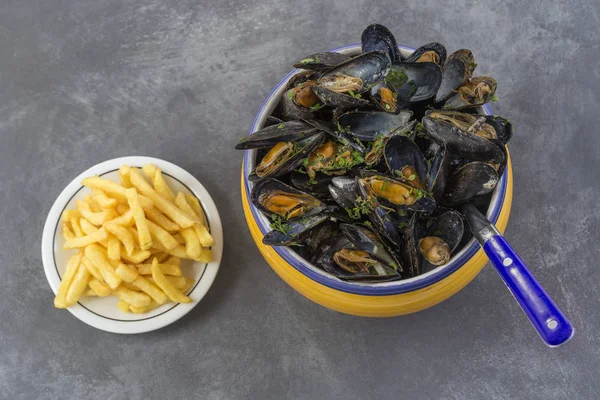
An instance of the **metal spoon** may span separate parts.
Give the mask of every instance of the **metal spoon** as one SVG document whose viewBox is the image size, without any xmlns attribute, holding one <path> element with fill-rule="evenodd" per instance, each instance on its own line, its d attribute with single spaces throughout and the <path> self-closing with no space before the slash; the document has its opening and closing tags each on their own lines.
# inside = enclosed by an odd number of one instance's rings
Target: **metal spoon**
<svg viewBox="0 0 600 400">
<path fill-rule="evenodd" d="M 470 203 L 461 206 L 461 211 L 465 216 L 473 234 L 515 298 L 544 342 L 551 347 L 557 347 L 569 341 L 574 335 L 574 329 L 569 321 L 534 277 L 528 269 L 526 265 L 506 240 L 489 220 Z"/>
</svg>

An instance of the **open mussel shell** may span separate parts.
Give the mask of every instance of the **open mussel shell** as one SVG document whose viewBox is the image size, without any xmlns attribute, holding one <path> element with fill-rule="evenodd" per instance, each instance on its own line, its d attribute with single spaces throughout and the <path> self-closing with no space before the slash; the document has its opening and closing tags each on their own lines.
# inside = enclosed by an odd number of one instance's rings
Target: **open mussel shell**
<svg viewBox="0 0 600 400">
<path fill-rule="evenodd" d="M 474 134 L 470 134 L 455 127 L 451 124 L 445 121 L 435 120 L 427 116 L 421 120 L 428 136 L 437 142 L 446 146 L 447 150 L 453 155 L 474 161 L 484 161 L 494 163 L 499 163 L 504 161 L 505 157 L 501 150 L 495 144 L 488 140 Z"/>
<path fill-rule="evenodd" d="M 279 216 L 286 220 L 310 216 L 320 213 L 326 206 L 322 201 L 304 192 L 285 184 L 277 179 L 267 178 L 256 182 L 251 193 L 251 201 L 255 206 L 269 216 L 274 214 Z"/>
<path fill-rule="evenodd" d="M 419 102 L 433 98 L 437 92 L 442 80 L 442 73 L 439 66 L 432 62 L 422 62 L 414 63 L 403 62 L 399 63 L 394 63 L 386 76 L 385 83 L 396 94 L 398 103 L 401 104 L 407 102 L 414 103 Z"/>
<path fill-rule="evenodd" d="M 445 121 L 457 128 L 465 132 L 476 135 L 489 140 L 498 138 L 494 127 L 487 123 L 485 116 L 476 115 L 457 111 L 450 111 L 432 110 L 425 113 L 430 118 L 441 121 Z"/>
<path fill-rule="evenodd" d="M 339 224 L 331 221 L 324 221 L 312 229 L 311 229 L 309 234 L 302 235 L 302 246 L 295 247 L 294 250 L 312 264 L 316 264 L 320 251 L 322 245 L 334 237 L 340 237 L 342 235 L 339 229 Z"/>
<path fill-rule="evenodd" d="M 423 154 L 418 146 L 410 138 L 400 135 L 393 135 L 388 140 L 385 146 L 384 153 L 385 159 L 389 172 L 400 180 L 406 181 L 410 185 L 420 189 L 425 189 L 425 185 L 428 169 L 428 165 Z"/>
<path fill-rule="evenodd" d="M 379 205 L 388 208 L 402 211 L 425 212 L 430 212 L 435 209 L 436 203 L 432 196 L 425 191 L 414 187 L 402 181 L 382 175 L 372 175 L 363 177 L 358 180 L 359 185 L 368 196 L 373 196 Z"/>
<path fill-rule="evenodd" d="M 263 238 L 262 242 L 267 245 L 274 246 L 288 246 L 302 241 L 304 236 L 309 234 L 309 231 L 330 218 L 324 214 L 316 214 L 318 215 L 306 216 L 285 223 L 285 230 L 273 230 L 267 233 Z"/>
<path fill-rule="evenodd" d="M 377 136 L 372 143 L 365 156 L 365 164 L 370 168 L 381 170 L 383 172 L 387 171 L 387 166 L 384 161 L 384 155 L 385 145 L 391 136 Z M 414 120 L 409 122 L 396 130 L 392 132 L 392 136 L 400 135 L 405 136 L 414 141 L 415 135 L 415 127 L 418 121 Z"/>
<path fill-rule="evenodd" d="M 318 110 L 318 106 L 313 109 L 299 105 L 294 101 L 294 97 L 295 89 L 290 89 L 282 95 L 280 103 L 281 113 L 283 118 L 287 120 L 291 120 L 308 119 L 314 118 L 314 113 Z M 321 101 L 315 96 L 317 99 L 317 105 Z"/>
<path fill-rule="evenodd" d="M 396 130 L 406 125 L 412 116 L 412 112 L 408 110 L 403 110 L 397 114 L 392 114 L 379 111 L 369 111 L 371 112 L 358 111 L 348 112 L 340 116 L 337 122 L 340 129 L 363 141 L 373 141 L 379 135 L 388 136 Z"/>
<path fill-rule="evenodd" d="M 463 237 L 465 231 L 463 217 L 456 211 L 450 210 L 437 217 L 433 223 L 427 230 L 423 238 L 419 238 L 418 247 L 419 251 L 423 257 L 421 264 L 423 273 L 428 272 L 435 268 L 448 262 L 453 253 L 457 248 Z"/>
<path fill-rule="evenodd" d="M 433 42 L 424 45 L 416 49 L 406 60 L 406 62 L 433 62 L 441 67 L 445 64 L 447 56 L 447 52 L 444 46 L 437 42 Z"/>
<path fill-rule="evenodd" d="M 445 101 L 452 95 L 454 90 L 459 87 L 470 78 L 476 65 L 474 61 L 473 55 L 470 50 L 462 49 L 451 54 L 448 57 L 442 71 L 442 81 L 434 100 L 436 103 Z"/>
<path fill-rule="evenodd" d="M 340 93 L 346 93 L 351 90 L 355 93 L 363 93 L 369 90 L 373 86 L 383 80 L 389 70 L 391 63 L 389 56 L 385 53 L 380 51 L 373 51 L 371 52 L 362 54 L 338 65 L 321 76 L 317 82 L 319 87 Z M 351 86 L 350 83 L 355 83 L 359 86 Z"/>
<path fill-rule="evenodd" d="M 343 131 L 334 130 L 333 126 L 318 120 L 310 120 L 308 119 L 304 121 L 317 129 L 324 132 L 331 137 L 334 138 L 344 145 L 349 146 L 363 154 L 365 153 L 365 149 L 361 143 L 357 143 L 351 136 Z"/>
<path fill-rule="evenodd" d="M 319 53 L 312 54 L 300 60 L 294 64 L 294 67 L 304 69 L 316 71 L 326 71 L 344 62 L 349 60 L 351 57 L 344 54 L 333 52 L 325 52 Z"/>
<path fill-rule="evenodd" d="M 450 162 L 450 158 L 447 153 L 445 146 L 443 145 L 438 148 L 431 160 L 428 173 L 427 182 L 427 191 L 431 194 L 438 203 L 441 200 L 444 194 L 446 182 L 451 169 Z"/>
<path fill-rule="evenodd" d="M 343 177 L 335 177 L 331 180 L 331 184 L 327 187 L 331 196 L 336 203 L 342 207 L 346 209 L 352 208 L 355 206 L 355 202 L 358 195 L 357 190 L 357 186 L 355 178 Z"/>
<path fill-rule="evenodd" d="M 403 245 L 401 251 L 403 270 L 403 277 L 413 277 L 421 274 L 421 259 L 417 249 L 419 236 L 417 222 L 417 214 L 412 214 L 403 225 L 405 225 L 401 231 L 403 239 Z"/>
<path fill-rule="evenodd" d="M 388 250 L 386 250 L 386 246 L 376 233 L 362 225 L 354 224 L 340 224 L 340 230 L 357 249 L 364 251 L 368 253 L 375 258 L 396 270 L 402 271 L 402 269 L 400 264 Z"/>
<path fill-rule="evenodd" d="M 461 166 L 450 175 L 447 182 L 442 202 L 449 205 L 458 205 L 467 202 L 473 197 L 486 194 L 492 191 L 496 186 L 499 179 L 498 174 L 492 165 L 482 162 L 470 162 Z"/>
<path fill-rule="evenodd" d="M 331 107 L 338 108 L 346 109 L 357 108 L 365 106 L 369 104 L 369 101 L 362 98 L 343 93 L 339 93 L 320 86 L 314 86 L 312 90 L 319 99 L 325 104 Z"/>
<path fill-rule="evenodd" d="M 316 264 L 327 272 L 340 279 L 347 280 L 375 281 L 386 280 L 399 277 L 398 272 L 392 268 L 387 266 L 375 259 L 370 257 L 369 254 L 358 249 L 344 236 L 340 236 L 332 238 L 322 245 L 320 254 L 317 258 Z M 367 263 L 363 262 L 366 259 L 373 262 Z M 345 268 L 340 267 L 341 263 Z"/>
<path fill-rule="evenodd" d="M 312 180 L 307 173 L 294 170 L 290 176 L 290 184 L 297 189 L 310 194 L 318 198 L 322 198 L 323 199 L 329 197 L 329 192 L 328 187 L 332 180 L 332 176 L 317 172 L 314 178 Z"/>
<path fill-rule="evenodd" d="M 269 148 L 280 142 L 295 142 L 320 132 L 315 127 L 302 121 L 288 121 L 275 125 L 271 125 L 243 138 L 236 144 L 235 148 L 239 150 Z"/>
<path fill-rule="evenodd" d="M 250 180 L 255 180 L 269 177 L 273 178 L 278 177 L 291 172 L 302 164 L 303 162 L 322 141 L 325 137 L 325 133 L 320 133 L 300 140 L 294 143 L 288 142 L 280 142 L 273 147 L 261 160 L 254 170 L 254 174 L 250 175 Z"/>
<path fill-rule="evenodd" d="M 282 123 L 284 123 L 284 121 L 279 118 L 276 117 L 271 115 L 271 116 L 266 117 L 264 125 L 264 128 L 274 125 L 278 125 Z"/>
<path fill-rule="evenodd" d="M 455 92 L 452 96 L 447 99 L 442 108 L 445 110 L 456 110 L 481 106 L 490 101 L 494 95 L 497 87 L 497 83 L 493 78 L 485 76 L 481 76 L 470 79 L 471 80 L 462 84 Z"/>
<path fill-rule="evenodd" d="M 504 172 L 505 169 L 508 161 L 508 152 L 505 144 L 501 141 L 497 139 L 492 139 L 491 142 L 495 144 L 503 153 L 505 157 L 503 161 L 499 163 L 495 164 L 491 164 L 493 168 L 497 170 L 498 177 L 501 177 Z"/>
<path fill-rule="evenodd" d="M 494 115 L 485 115 L 486 123 L 493 127 L 496 133 L 497 139 L 501 141 L 503 144 L 507 144 L 511 139 L 513 134 L 512 125 L 508 120 L 502 117 Z"/>
<path fill-rule="evenodd" d="M 382 51 L 388 54 L 392 62 L 401 61 L 403 58 L 400 52 L 395 38 L 388 28 L 379 24 L 372 24 L 363 30 L 361 37 L 361 42 L 362 52 L 365 53 L 373 51 Z"/>
</svg>

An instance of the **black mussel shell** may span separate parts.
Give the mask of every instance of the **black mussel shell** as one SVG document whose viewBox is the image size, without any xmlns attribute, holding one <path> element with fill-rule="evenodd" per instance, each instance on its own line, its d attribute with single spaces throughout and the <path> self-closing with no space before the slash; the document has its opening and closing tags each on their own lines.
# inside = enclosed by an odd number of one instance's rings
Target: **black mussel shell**
<svg viewBox="0 0 600 400">
<path fill-rule="evenodd" d="M 427 116 L 435 120 L 444 121 L 449 123 L 455 127 L 467 133 L 476 135 L 489 140 L 498 138 L 494 128 L 486 122 L 486 117 L 457 111 L 451 111 L 431 110 L 426 112 Z"/>
<path fill-rule="evenodd" d="M 504 161 L 505 157 L 501 150 L 492 142 L 476 135 L 467 133 L 453 126 L 449 122 L 435 120 L 426 116 L 421 120 L 428 136 L 437 142 L 446 146 L 447 150 L 453 155 L 474 161 L 484 161 L 494 163 L 499 163 Z"/>
<path fill-rule="evenodd" d="M 355 202 L 358 195 L 357 191 L 356 182 L 354 178 L 342 177 L 334 177 L 331 181 L 331 183 L 328 187 L 329 193 L 335 202 L 340 206 L 346 209 L 350 209 L 355 207 Z"/>
<path fill-rule="evenodd" d="M 385 53 L 378 51 L 371 52 L 362 54 L 354 58 L 339 65 L 325 73 L 318 80 L 318 86 L 323 88 L 328 89 L 327 84 L 333 77 L 341 75 L 359 78 L 362 82 L 362 87 L 355 90 L 354 93 L 363 93 L 371 89 L 371 87 L 383 80 L 389 70 L 391 63 L 389 56 Z"/>
<path fill-rule="evenodd" d="M 416 49 L 406 60 L 406 62 L 433 62 L 437 64 L 441 67 L 446 63 L 447 52 L 445 47 L 439 43 L 433 42 L 424 45 Z"/>
<path fill-rule="evenodd" d="M 300 60 L 294 64 L 294 67 L 304 69 L 318 71 L 326 71 L 344 62 L 349 60 L 351 57 L 344 54 L 333 52 L 325 52 L 319 53 L 312 54 Z"/>
<path fill-rule="evenodd" d="M 303 204 L 304 208 L 303 212 L 296 217 L 298 218 L 311 216 L 319 213 L 325 209 L 326 205 L 320 200 L 309 194 L 292 187 L 274 178 L 265 178 L 255 183 L 251 193 L 251 200 L 254 205 L 268 216 L 275 214 L 275 212 L 265 207 L 260 201 L 263 194 L 270 193 L 275 191 L 286 194 L 290 194 L 299 197 L 301 204 Z"/>
<path fill-rule="evenodd" d="M 367 252 L 375 258 L 393 268 L 401 271 L 402 269 L 398 261 L 386 250 L 386 246 L 376 233 L 364 226 L 355 224 L 341 224 L 340 228 L 342 232 L 357 249 Z"/>
<path fill-rule="evenodd" d="M 313 108 L 309 108 L 298 105 L 293 101 L 290 94 L 294 89 L 290 89 L 282 95 L 279 107 L 281 108 L 281 114 L 285 120 L 291 120 L 310 119 L 314 118 L 314 113 L 318 111 L 318 107 Z"/>
<path fill-rule="evenodd" d="M 496 186 L 499 179 L 498 174 L 492 165 L 482 162 L 471 162 L 461 166 L 451 174 L 447 181 L 444 195 L 442 199 L 443 203 L 451 205 L 458 205 L 467 202 L 473 197 L 486 194 L 492 191 Z"/>
<path fill-rule="evenodd" d="M 437 217 L 433 223 L 427 230 L 424 237 L 436 237 L 442 240 L 446 243 L 451 254 L 457 249 L 462 240 L 465 230 L 464 221 L 460 213 L 454 210 L 449 210 Z M 421 263 L 423 273 L 429 272 L 438 266 L 432 264 L 423 257 L 422 256 Z"/>
<path fill-rule="evenodd" d="M 428 165 L 423 154 L 418 146 L 408 137 L 400 135 L 394 135 L 390 137 L 385 146 L 384 153 L 385 158 L 390 174 L 401 180 L 405 180 L 409 184 L 421 183 L 417 186 L 425 185 L 428 169 Z M 416 171 L 416 175 L 405 177 L 402 172 L 405 166 L 409 166 Z"/>
<path fill-rule="evenodd" d="M 335 138 L 338 141 L 343 144 L 351 147 L 363 154 L 365 153 L 365 149 L 361 143 L 357 142 L 348 134 L 344 132 L 339 130 L 335 130 L 332 125 L 318 120 L 305 120 L 305 122 L 324 132 L 331 137 Z"/>
<path fill-rule="evenodd" d="M 311 179 L 307 173 L 294 170 L 290 176 L 290 183 L 297 189 L 310 194 L 318 198 L 325 199 L 329 197 L 329 192 L 328 187 L 332 180 L 332 176 L 327 175 L 317 172 L 313 180 Z"/>
<path fill-rule="evenodd" d="M 293 249 L 311 263 L 315 264 L 318 256 L 320 252 L 321 246 L 332 238 L 341 236 L 341 233 L 339 229 L 338 224 L 330 221 L 325 221 L 310 231 L 310 234 L 304 235 L 303 246 L 295 248 Z"/>
<path fill-rule="evenodd" d="M 421 264 L 420 255 L 417 248 L 419 239 L 418 235 L 417 216 L 416 214 L 411 214 L 402 230 L 402 236 L 404 240 L 401 252 L 402 258 L 402 263 L 404 270 L 403 277 L 414 277 L 421 274 Z"/>
<path fill-rule="evenodd" d="M 372 24 L 363 30 L 361 37 L 362 52 L 365 53 L 373 51 L 382 51 L 387 53 L 392 62 L 401 61 L 403 58 L 400 52 L 394 36 L 389 29 L 382 25 L 378 24 Z"/>
<path fill-rule="evenodd" d="M 265 120 L 264 126 L 263 128 L 274 125 L 278 125 L 284 122 L 284 121 L 274 116 L 268 116 Z"/>
<path fill-rule="evenodd" d="M 499 140 L 498 139 L 494 139 L 490 141 L 495 144 L 503 153 L 505 157 L 503 161 L 500 163 L 496 164 L 492 164 L 492 166 L 496 169 L 499 178 L 502 177 L 508 161 L 508 152 L 505 144 Z"/>
<path fill-rule="evenodd" d="M 243 138 L 236 144 L 235 148 L 239 150 L 269 148 L 280 142 L 296 142 L 309 136 L 317 134 L 319 131 L 313 126 L 302 121 L 287 121 L 275 125 L 271 125 Z"/>
<path fill-rule="evenodd" d="M 441 145 L 438 149 L 431 160 L 427 180 L 427 190 L 431 193 L 435 200 L 439 202 L 442 198 L 444 194 L 447 179 L 450 173 L 451 166 L 450 165 L 450 159 L 447 153 L 445 146 Z"/>
<path fill-rule="evenodd" d="M 512 137 L 513 132 L 512 128 L 512 124 L 506 119 L 502 117 L 494 115 L 485 115 L 486 123 L 492 126 L 496 132 L 497 138 L 499 140 L 504 144 L 508 143 Z"/>
<path fill-rule="evenodd" d="M 414 103 L 419 102 L 433 98 L 437 92 L 442 80 L 442 73 L 440 68 L 437 64 L 430 62 L 411 63 L 405 62 L 400 63 L 394 63 L 386 76 L 385 83 L 396 95 L 398 104 Z"/>
<path fill-rule="evenodd" d="M 286 92 L 295 87 L 305 82 L 309 81 L 313 81 L 317 80 L 321 75 L 313 71 L 301 71 L 290 78 L 286 85 Z"/>
<path fill-rule="evenodd" d="M 300 166 L 303 162 L 324 139 L 326 134 L 320 133 L 318 134 L 307 137 L 296 142 L 295 145 L 298 149 L 293 155 L 281 163 L 267 174 L 260 177 L 256 174 L 256 168 L 254 174 L 250 175 L 249 180 L 256 180 L 269 177 L 271 178 L 275 178 L 291 172 Z"/>
<path fill-rule="evenodd" d="M 485 76 L 480 76 L 474 78 L 460 86 L 451 97 L 447 99 L 442 108 L 445 110 L 458 110 L 466 108 L 471 108 L 481 106 L 490 101 L 494 95 L 497 87 L 497 83 L 493 78 Z"/>
<path fill-rule="evenodd" d="M 432 196 L 424 190 L 413 187 L 405 182 L 382 175 L 373 175 L 369 176 L 364 176 L 358 180 L 359 187 L 362 193 L 366 194 L 367 198 L 374 197 L 379 205 L 389 209 L 403 211 L 424 212 L 428 213 L 434 210 L 436 203 Z"/>
<path fill-rule="evenodd" d="M 340 129 L 363 141 L 373 141 L 379 135 L 388 136 L 396 130 L 405 126 L 412 116 L 412 112 L 408 110 L 402 110 L 399 114 L 394 114 L 378 111 L 373 111 L 369 112 L 359 111 L 348 112 L 340 116 L 337 122 Z"/>
<path fill-rule="evenodd" d="M 331 107 L 338 108 L 348 109 L 353 108 L 357 108 L 368 105 L 370 103 L 368 101 L 362 98 L 356 97 L 346 94 L 342 93 L 338 93 L 320 86 L 313 86 L 313 91 L 320 100 L 325 104 Z"/>
<path fill-rule="evenodd" d="M 471 78 L 476 65 L 471 51 L 466 49 L 461 49 L 451 54 L 444 65 L 442 73 L 442 81 L 434 100 L 436 103 L 445 101 L 452 95 L 454 90 Z"/>
<path fill-rule="evenodd" d="M 329 219 L 328 215 L 322 214 L 316 214 L 318 215 L 307 216 L 291 221 L 286 222 L 284 231 L 275 229 L 267 233 L 263 238 L 262 242 L 267 245 L 274 246 L 288 246 L 302 241 L 304 236 L 308 234 L 310 230 Z"/>
</svg>

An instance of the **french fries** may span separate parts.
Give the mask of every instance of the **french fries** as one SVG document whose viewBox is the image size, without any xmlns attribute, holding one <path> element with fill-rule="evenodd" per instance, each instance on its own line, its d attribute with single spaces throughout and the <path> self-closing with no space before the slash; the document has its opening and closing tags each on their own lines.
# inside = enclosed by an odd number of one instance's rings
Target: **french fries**
<svg viewBox="0 0 600 400">
<path fill-rule="evenodd" d="M 147 164 L 141 167 L 150 184 L 139 169 L 124 165 L 119 170 L 119 183 L 97 176 L 85 178 L 81 183 L 92 191 L 75 202 L 77 208 L 63 211 L 61 224 L 65 250 L 77 250 L 68 261 L 61 283 L 54 300 L 55 308 L 66 308 L 76 304 L 82 296 L 93 296 L 99 299 L 112 296 L 119 298 L 118 307 L 121 311 L 139 314 L 147 313 L 170 301 L 186 303 L 193 301 L 185 294 L 195 285 L 195 280 L 184 276 L 181 265 L 182 258 L 208 263 L 213 258 L 209 247 L 214 244 L 200 202 L 191 194 L 175 193 L 167 183 L 161 169 L 152 164 Z"/>
</svg>

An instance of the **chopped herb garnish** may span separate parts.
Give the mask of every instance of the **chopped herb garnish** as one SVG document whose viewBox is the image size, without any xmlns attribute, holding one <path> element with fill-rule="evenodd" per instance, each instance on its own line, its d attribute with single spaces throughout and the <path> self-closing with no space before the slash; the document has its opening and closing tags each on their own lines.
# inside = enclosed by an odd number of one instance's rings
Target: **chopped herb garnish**
<svg viewBox="0 0 600 400">
<path fill-rule="evenodd" d="M 286 92 L 289 99 L 293 101 L 295 96 L 294 95 L 293 89 L 292 91 L 291 89 Z"/>
<path fill-rule="evenodd" d="M 415 174 L 413 174 L 411 175 L 407 178 L 409 181 L 414 181 L 416 179 L 416 175 Z"/>
<path fill-rule="evenodd" d="M 318 182 L 313 178 L 309 178 L 309 183 L 312 185 L 316 185 Z"/>
<path fill-rule="evenodd" d="M 372 223 L 369 221 L 365 221 L 364 224 L 372 228 Z"/>
<path fill-rule="evenodd" d="M 315 62 L 315 59 L 311 58 L 307 58 L 300 60 L 299 64 L 307 64 Z"/>
<path fill-rule="evenodd" d="M 398 270 L 399 267 L 397 263 L 395 262 L 393 262 L 389 264 L 390 266 L 396 270 Z"/>
<path fill-rule="evenodd" d="M 385 78 L 386 83 L 387 83 L 394 88 L 398 89 L 404 85 L 408 79 L 404 69 L 399 66 L 392 66 L 387 74 Z"/>
<path fill-rule="evenodd" d="M 296 242 L 291 242 L 293 243 L 289 243 L 288 246 L 303 247 L 304 247 L 304 245 Z"/>
<path fill-rule="evenodd" d="M 272 214 L 271 217 L 271 223 L 270 225 L 271 229 L 276 230 L 286 235 L 288 234 L 292 227 L 289 224 L 285 223 L 281 216 L 280 216 L 276 214 Z"/>
<path fill-rule="evenodd" d="M 408 224 L 406 222 L 402 222 L 398 224 L 398 228 L 401 229 L 402 229 L 406 228 Z"/>
<path fill-rule="evenodd" d="M 499 98 L 495 95 L 492 96 L 492 101 L 495 102 L 499 100 Z"/>
<path fill-rule="evenodd" d="M 311 105 L 310 110 L 315 111 L 319 109 L 322 105 L 318 102 L 316 103 L 312 106 Z"/>
<path fill-rule="evenodd" d="M 390 110 L 391 108 L 391 106 L 387 103 L 385 103 L 385 108 L 386 110 Z"/>
<path fill-rule="evenodd" d="M 360 210 L 358 207 L 350 208 L 348 207 L 344 209 L 346 210 L 346 211 L 350 217 L 350 218 L 355 219 L 360 219 L 361 217 Z"/>
<path fill-rule="evenodd" d="M 361 95 L 357 93 L 355 93 L 351 90 L 349 90 L 348 93 L 350 96 L 355 98 L 360 99 L 361 97 Z"/>
<path fill-rule="evenodd" d="M 282 129 L 285 128 L 285 124 L 283 123 L 281 123 L 278 125 L 277 126 L 278 129 Z"/>
</svg>

